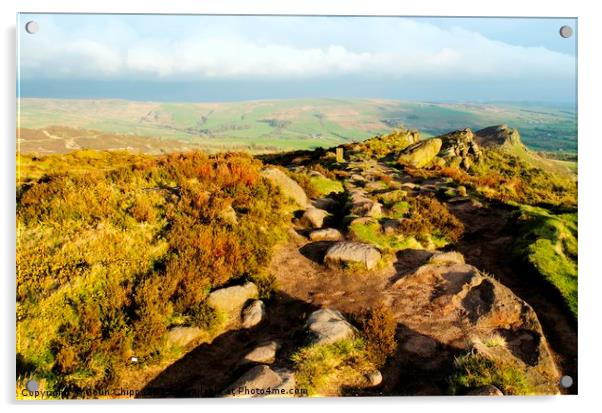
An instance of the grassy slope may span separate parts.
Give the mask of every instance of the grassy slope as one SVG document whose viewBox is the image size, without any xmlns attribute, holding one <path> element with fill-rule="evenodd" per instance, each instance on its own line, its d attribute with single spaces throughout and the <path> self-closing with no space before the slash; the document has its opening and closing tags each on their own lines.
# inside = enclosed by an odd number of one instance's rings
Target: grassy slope
<svg viewBox="0 0 602 413">
<path fill-rule="evenodd" d="M 196 325 L 209 328 L 212 322 L 201 304 L 210 289 L 238 277 L 254 278 L 269 259 L 271 247 L 283 234 L 287 217 L 281 196 L 259 176 L 260 162 L 248 156 L 232 154 L 209 157 L 199 152 L 182 155 L 149 156 L 117 152 L 80 151 L 60 156 L 38 157 L 20 156 L 18 160 L 17 205 L 17 375 L 23 377 L 35 376 L 46 390 L 69 389 L 92 389 L 116 383 L 130 368 L 128 358 L 135 354 L 143 366 L 174 356 L 177 349 L 166 344 L 166 330 L 175 325 Z M 221 215 L 230 205 L 237 214 L 237 225 L 230 225 Z"/>
<path fill-rule="evenodd" d="M 519 218 L 520 228 L 520 237 L 517 243 L 516 252 L 534 266 L 545 279 L 557 288 L 576 318 L 578 313 L 578 282 L 577 259 L 578 252 L 577 233 L 577 213 L 554 214 L 546 209 L 527 206 L 520 206 L 521 214 Z"/>
</svg>

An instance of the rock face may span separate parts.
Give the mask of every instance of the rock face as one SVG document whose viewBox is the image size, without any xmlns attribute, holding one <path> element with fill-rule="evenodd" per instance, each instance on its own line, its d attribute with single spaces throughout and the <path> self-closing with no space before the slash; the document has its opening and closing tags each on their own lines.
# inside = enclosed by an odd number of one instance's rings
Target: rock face
<svg viewBox="0 0 602 413">
<path fill-rule="evenodd" d="M 200 328 L 196 327 L 178 326 L 170 329 L 167 335 L 167 340 L 169 344 L 182 347 L 188 344 L 193 341 L 201 335 L 203 331 Z"/>
<path fill-rule="evenodd" d="M 475 136 L 471 129 L 465 129 L 452 132 L 438 137 L 442 142 L 442 146 L 438 156 L 444 160 L 444 165 L 459 167 L 469 170 L 473 164 L 480 161 L 482 156 L 481 150 L 475 139 Z"/>
<path fill-rule="evenodd" d="M 258 295 L 258 289 L 254 283 L 249 282 L 241 286 L 234 286 L 216 290 L 210 293 L 207 299 L 207 304 L 217 311 L 222 312 L 230 316 L 234 316 L 238 318 L 243 307 L 246 302 L 257 297 Z"/>
<path fill-rule="evenodd" d="M 306 323 L 306 327 L 311 336 L 311 344 L 329 344 L 355 336 L 355 328 L 347 322 L 340 312 L 330 309 L 322 309 L 314 312 L 310 315 Z"/>
<path fill-rule="evenodd" d="M 405 276 L 394 284 L 389 304 L 393 310 L 398 321 L 412 330 L 415 336 L 399 344 L 410 353 L 422 357 L 429 356 L 420 352 L 428 350 L 436 352 L 439 343 L 468 350 L 499 363 L 509 363 L 522 371 L 537 386 L 537 390 L 543 394 L 554 394 L 557 390 L 559 374 L 536 314 L 533 309 L 510 290 L 491 277 L 484 274 L 471 265 L 464 264 L 454 255 L 439 255 L 435 262 L 419 267 L 415 272 Z M 500 335 L 502 339 L 491 340 Z"/>
<path fill-rule="evenodd" d="M 437 138 L 432 138 L 411 145 L 402 151 L 397 161 L 402 164 L 407 164 L 416 168 L 422 168 L 430 164 L 433 159 L 437 156 L 442 146 L 442 140 Z"/>
<path fill-rule="evenodd" d="M 266 397 L 287 397 L 286 390 L 294 388 L 295 382 L 293 374 L 286 370 L 276 371 L 265 365 L 259 365 L 252 368 L 224 390 L 222 394 L 224 397 L 243 398 Z"/>
<path fill-rule="evenodd" d="M 339 241 L 343 239 L 342 234 L 337 230 L 332 228 L 323 229 L 310 232 L 310 239 L 313 241 Z"/>
<path fill-rule="evenodd" d="M 355 264 L 362 264 L 366 269 L 370 270 L 376 267 L 381 258 L 380 252 L 375 248 L 368 244 L 356 242 L 337 242 L 328 249 L 324 258 L 325 265 L 334 266 L 347 266 Z"/>
<path fill-rule="evenodd" d="M 456 131 L 433 138 L 418 142 L 408 147 L 401 152 L 398 158 L 398 163 L 410 165 L 417 168 L 422 168 L 430 165 L 447 166 L 470 169 L 473 164 L 480 161 L 482 154 L 473 132 L 469 129 L 465 129 Z"/>
<path fill-rule="evenodd" d="M 255 300 L 243 309 L 241 317 L 242 323 L 242 328 L 250 328 L 255 326 L 261 322 L 265 317 L 266 312 L 265 305 L 261 300 Z"/>
<path fill-rule="evenodd" d="M 305 208 L 309 206 L 308 198 L 304 191 L 294 180 L 289 177 L 282 171 L 276 168 L 268 168 L 262 171 L 262 176 L 270 181 L 273 185 L 277 186 L 284 195 L 294 200 L 297 205 L 302 208 Z"/>
<path fill-rule="evenodd" d="M 330 215 L 327 211 L 313 207 L 309 207 L 304 213 L 301 219 L 303 223 L 313 228 L 322 228 L 325 218 Z"/>
<path fill-rule="evenodd" d="M 240 364 L 253 363 L 270 364 L 275 361 L 276 352 L 280 349 L 280 344 L 276 341 L 270 341 L 260 345 L 250 352 L 241 360 Z"/>
<path fill-rule="evenodd" d="M 480 145 L 484 147 L 499 147 L 505 145 L 523 145 L 519 133 L 516 129 L 508 127 L 508 125 L 502 124 L 503 125 L 491 126 L 475 132 L 475 141 Z"/>
</svg>

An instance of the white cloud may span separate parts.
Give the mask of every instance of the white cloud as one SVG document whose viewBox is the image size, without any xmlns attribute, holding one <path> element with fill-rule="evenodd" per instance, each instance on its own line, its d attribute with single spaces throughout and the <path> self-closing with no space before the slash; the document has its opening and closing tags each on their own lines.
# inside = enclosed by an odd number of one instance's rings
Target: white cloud
<svg viewBox="0 0 602 413">
<path fill-rule="evenodd" d="M 72 77 L 103 79 L 140 78 L 145 79 L 189 80 L 212 78 L 252 78 L 279 79 L 324 76 L 360 75 L 396 77 L 431 77 L 444 79 L 465 78 L 560 79 L 574 77 L 574 57 L 542 48 L 517 46 L 487 39 L 478 33 L 460 29 L 445 30 L 426 23 L 409 19 L 342 19 L 306 18 L 294 20 L 267 18 L 250 20 L 229 18 L 226 24 L 221 25 L 218 17 L 204 25 L 183 24 L 180 32 L 172 30 L 162 38 L 160 27 L 142 34 L 113 16 L 108 28 L 59 26 L 52 16 L 42 19 L 40 32 L 34 36 L 23 34 L 21 40 L 21 63 L 23 76 Z"/>
</svg>

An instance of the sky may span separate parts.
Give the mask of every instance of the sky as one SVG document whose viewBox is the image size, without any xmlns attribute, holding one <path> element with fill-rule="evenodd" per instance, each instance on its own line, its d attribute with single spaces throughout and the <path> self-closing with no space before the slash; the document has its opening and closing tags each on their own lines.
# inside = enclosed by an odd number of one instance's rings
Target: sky
<svg viewBox="0 0 602 413">
<path fill-rule="evenodd" d="M 405 100 L 493 102 L 504 101 L 574 103 L 576 96 L 576 19 L 494 18 L 321 17 L 301 16 L 177 16 L 165 15 L 21 14 L 18 18 L 18 89 L 21 97 L 74 98 L 113 98 L 161 101 L 228 101 L 279 98 L 381 98 Z M 561 25 L 571 25 L 575 34 L 566 40 L 559 35 Z M 28 34 L 23 27 L 30 20 L 38 22 L 39 32 Z"/>
</svg>

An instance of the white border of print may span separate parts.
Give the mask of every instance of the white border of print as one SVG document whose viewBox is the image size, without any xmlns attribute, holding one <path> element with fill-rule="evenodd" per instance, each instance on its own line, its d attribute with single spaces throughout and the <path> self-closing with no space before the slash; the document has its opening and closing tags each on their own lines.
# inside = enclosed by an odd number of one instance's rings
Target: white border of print
<svg viewBox="0 0 602 413">
<path fill-rule="evenodd" d="M 357 411 L 375 408 L 409 412 L 439 410 L 448 412 L 478 410 L 490 412 L 530 409 L 562 412 L 593 409 L 600 395 L 601 347 L 599 294 L 602 290 L 602 277 L 598 258 L 601 230 L 598 206 L 602 200 L 599 180 L 602 149 L 599 99 L 602 95 L 599 75 L 602 71 L 598 41 L 602 38 L 600 16 L 596 11 L 596 2 L 560 1 L 555 0 L 539 1 L 510 0 L 498 1 L 459 0 L 449 1 L 424 0 L 407 2 L 379 0 L 215 0 L 208 1 L 180 0 L 149 0 L 143 1 L 107 0 L 90 1 L 64 0 L 4 0 L 0 2 L 2 27 L 2 97 L 1 101 L 3 160 L 0 170 L 2 177 L 2 238 L 3 290 L 2 309 L 5 333 L 1 344 L 6 363 L 1 376 L 2 400 L 9 409 L 42 409 L 49 412 L 59 412 L 71 408 L 103 412 L 108 408 L 122 409 L 141 408 L 149 412 L 164 412 L 169 404 L 194 404 L 182 408 L 226 411 L 285 410 L 291 413 L 317 409 L 341 409 Z M 508 16 L 579 17 L 579 205 L 580 238 L 579 263 L 580 282 L 579 359 L 579 396 L 486 399 L 438 397 L 428 397 L 297 400 L 223 400 L 119 401 L 15 403 L 14 376 L 15 314 L 14 310 L 15 192 L 15 14 L 19 12 L 167 13 L 228 14 L 292 14 L 473 16 Z"/>
</svg>

